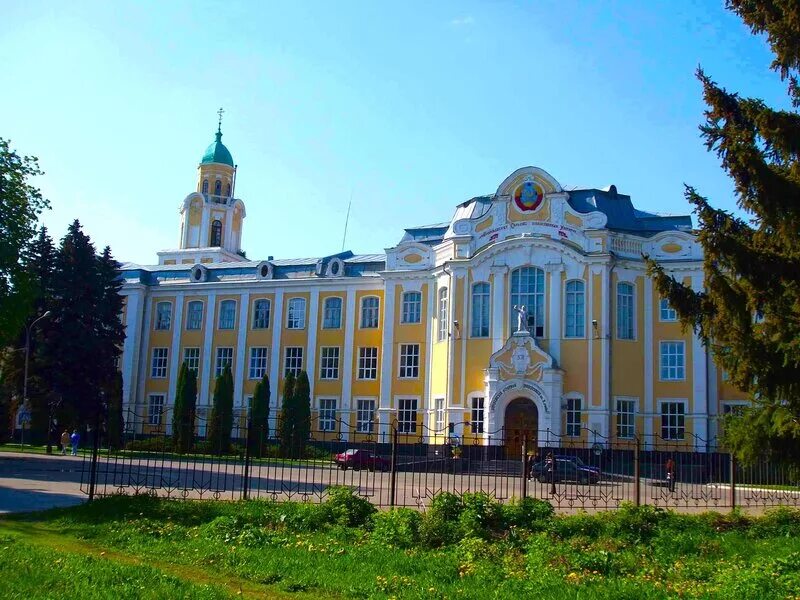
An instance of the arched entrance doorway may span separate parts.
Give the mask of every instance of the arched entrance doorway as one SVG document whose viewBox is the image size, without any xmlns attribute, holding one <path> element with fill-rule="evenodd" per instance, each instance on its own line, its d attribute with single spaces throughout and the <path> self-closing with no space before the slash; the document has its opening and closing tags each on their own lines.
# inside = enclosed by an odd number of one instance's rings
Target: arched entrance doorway
<svg viewBox="0 0 800 600">
<path fill-rule="evenodd" d="M 535 448 L 537 444 L 539 414 L 536 405 L 530 398 L 519 397 L 511 401 L 505 409 L 504 426 L 506 453 L 508 458 L 517 458 L 521 457 L 523 439 L 527 438 L 527 445 L 529 449 Z"/>
</svg>

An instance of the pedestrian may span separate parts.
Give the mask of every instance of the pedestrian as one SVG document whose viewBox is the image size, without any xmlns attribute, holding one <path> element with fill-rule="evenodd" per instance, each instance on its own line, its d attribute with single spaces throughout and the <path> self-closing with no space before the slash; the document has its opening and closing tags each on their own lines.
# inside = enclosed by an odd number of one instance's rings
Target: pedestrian
<svg viewBox="0 0 800 600">
<path fill-rule="evenodd" d="M 72 447 L 72 456 L 77 456 L 78 452 L 78 449 L 80 441 L 80 435 L 76 429 L 74 429 L 72 435 L 70 436 L 70 440 Z"/>
<path fill-rule="evenodd" d="M 65 429 L 61 436 L 60 440 L 61 446 L 61 454 L 66 456 L 67 452 L 67 448 L 70 443 L 70 435 L 67 429 Z"/>
<path fill-rule="evenodd" d="M 671 493 L 675 491 L 675 483 L 676 477 L 675 468 L 675 464 L 674 460 L 670 456 L 666 463 L 666 476 L 668 489 Z"/>
</svg>

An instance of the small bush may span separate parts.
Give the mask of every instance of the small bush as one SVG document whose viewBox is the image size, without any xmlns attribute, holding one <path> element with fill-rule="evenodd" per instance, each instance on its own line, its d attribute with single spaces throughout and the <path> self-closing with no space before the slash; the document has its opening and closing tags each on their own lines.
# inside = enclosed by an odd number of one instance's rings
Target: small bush
<svg viewBox="0 0 800 600">
<path fill-rule="evenodd" d="M 431 548 L 436 548 L 456 543 L 460 538 L 460 529 L 457 521 L 446 519 L 443 512 L 429 510 L 423 514 L 420 522 L 419 531 L 420 542 L 425 546 Z"/>
<path fill-rule="evenodd" d="M 800 510 L 782 506 L 769 509 L 761 518 L 755 520 L 750 529 L 750 535 L 755 538 L 778 537 L 796 537 L 800 536 Z"/>
<path fill-rule="evenodd" d="M 482 492 L 476 493 L 465 493 L 462 497 L 462 509 L 458 519 L 460 532 L 462 537 L 476 537 L 487 538 L 491 533 L 500 529 L 502 524 L 502 509 L 500 503 L 487 494 Z"/>
<path fill-rule="evenodd" d="M 385 512 L 376 514 L 373 519 L 373 530 L 371 534 L 372 539 L 387 545 L 402 548 L 412 548 L 420 542 L 420 527 L 422 518 L 419 512 L 413 509 L 401 508 L 396 508 Z"/>
<path fill-rule="evenodd" d="M 529 497 L 517 500 L 516 498 L 509 503 L 502 506 L 503 518 L 505 527 L 517 527 L 532 530 L 537 530 L 545 524 L 554 514 L 554 508 L 550 503 L 544 500 Z"/>
<path fill-rule="evenodd" d="M 447 521 L 453 522 L 457 521 L 463 509 L 463 504 L 461 499 L 456 495 L 449 492 L 441 492 L 433 497 L 426 513 L 437 515 Z"/>
<path fill-rule="evenodd" d="M 561 539 L 565 539 L 582 536 L 589 538 L 596 538 L 604 531 L 604 523 L 600 518 L 581 512 L 575 515 L 563 516 L 558 516 L 550 520 L 549 529 L 554 536 Z"/>
<path fill-rule="evenodd" d="M 630 503 L 623 503 L 617 511 L 609 516 L 610 535 L 636 543 L 648 542 L 655 535 L 660 524 L 664 522 L 669 518 L 669 514 L 661 508 L 649 506 L 635 506 Z"/>
<path fill-rule="evenodd" d="M 170 452 L 174 451 L 174 444 L 172 439 L 164 436 L 155 436 L 157 437 L 152 437 L 130 441 L 125 444 L 125 450 L 131 451 L 154 452 Z"/>
<path fill-rule="evenodd" d="M 340 486 L 330 487 L 328 499 L 322 504 L 323 508 L 333 523 L 349 527 L 360 527 L 369 523 L 373 515 L 378 509 L 368 500 L 355 494 L 351 488 Z"/>
</svg>

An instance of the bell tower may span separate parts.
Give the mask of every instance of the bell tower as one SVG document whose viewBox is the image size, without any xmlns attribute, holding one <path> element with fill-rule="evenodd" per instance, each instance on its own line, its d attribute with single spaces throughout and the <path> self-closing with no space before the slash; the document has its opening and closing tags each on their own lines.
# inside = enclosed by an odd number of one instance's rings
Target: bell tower
<svg viewBox="0 0 800 600">
<path fill-rule="evenodd" d="M 246 215 L 243 200 L 235 198 L 235 188 L 237 168 L 229 150 L 222 142 L 221 122 L 224 111 L 221 107 L 218 112 L 219 118 L 214 140 L 206 149 L 197 168 L 197 179 L 196 190 L 185 198 L 180 208 L 181 220 L 180 245 L 178 252 L 159 252 L 161 264 L 170 264 L 196 262 L 225 262 L 245 260 L 241 251 L 241 241 L 244 219 Z"/>
</svg>

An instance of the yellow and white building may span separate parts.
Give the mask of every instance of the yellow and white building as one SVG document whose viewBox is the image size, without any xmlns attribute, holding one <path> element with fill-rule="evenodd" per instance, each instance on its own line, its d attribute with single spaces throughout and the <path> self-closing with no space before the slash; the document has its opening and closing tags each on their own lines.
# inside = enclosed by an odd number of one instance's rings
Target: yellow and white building
<svg viewBox="0 0 800 600">
<path fill-rule="evenodd" d="M 346 440 L 389 431 L 392 425 L 436 443 L 452 432 L 468 442 L 500 443 L 500 430 L 508 443 L 517 444 L 523 435 L 544 444 L 548 435 L 591 443 L 641 438 L 646 448 L 671 440 L 702 448 L 717 436 L 719 416 L 744 402 L 744 396 L 729 385 L 696 335 L 684 331 L 646 273 L 642 255 L 648 254 L 697 290 L 703 287 L 702 254 L 688 216 L 666 217 L 639 211 L 617 188 L 564 190 L 553 176 L 536 166 L 518 169 L 503 180 L 492 195 L 475 197 L 458 205 L 450 222 L 406 229 L 401 241 L 380 254 L 356 255 L 349 251 L 316 258 L 248 260 L 240 253 L 246 207 L 235 195 L 236 167 L 219 130 L 198 167 L 196 189 L 180 203 L 180 247 L 158 253 L 158 265 L 123 265 L 126 337 L 122 361 L 126 413 L 146 419 L 143 429 L 168 424 L 181 361 L 198 370 L 200 416 L 209 410 L 216 373 L 231 364 L 236 406 L 245 407 L 257 381 L 266 373 L 271 381 L 271 421 L 277 413 L 285 374 L 302 369 L 309 373 L 315 429 L 340 433 Z M 527 323 L 519 324 L 516 307 L 526 306 Z"/>
</svg>

